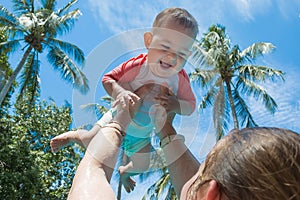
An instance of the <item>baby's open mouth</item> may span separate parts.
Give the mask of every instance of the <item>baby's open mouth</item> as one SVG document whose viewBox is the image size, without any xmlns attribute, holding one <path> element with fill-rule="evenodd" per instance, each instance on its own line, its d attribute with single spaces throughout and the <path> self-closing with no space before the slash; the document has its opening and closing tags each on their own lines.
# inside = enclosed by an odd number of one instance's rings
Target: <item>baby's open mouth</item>
<svg viewBox="0 0 300 200">
<path fill-rule="evenodd" d="M 160 61 L 160 64 L 162 68 L 169 68 L 173 66 L 169 64 L 162 61 Z"/>
</svg>

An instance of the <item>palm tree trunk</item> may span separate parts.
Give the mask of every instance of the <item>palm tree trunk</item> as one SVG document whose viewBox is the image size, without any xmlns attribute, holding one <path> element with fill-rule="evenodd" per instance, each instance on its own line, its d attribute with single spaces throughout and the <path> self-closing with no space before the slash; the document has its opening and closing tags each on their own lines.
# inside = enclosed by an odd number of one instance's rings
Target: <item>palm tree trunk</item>
<svg viewBox="0 0 300 200">
<path fill-rule="evenodd" d="M 14 71 L 12 75 L 9 77 L 8 81 L 3 88 L 0 93 L 0 105 L 2 105 L 2 103 L 4 100 L 8 92 L 20 71 L 25 63 L 25 62 L 33 47 L 31 46 L 30 45 L 24 54 L 20 62 L 17 67 Z"/>
<path fill-rule="evenodd" d="M 235 108 L 233 99 L 231 90 L 231 86 L 229 81 L 225 80 L 225 82 L 227 89 L 229 100 L 232 113 L 232 115 L 234 123 L 234 127 L 235 129 L 239 129 L 239 125 L 237 117 L 236 110 Z"/>
</svg>

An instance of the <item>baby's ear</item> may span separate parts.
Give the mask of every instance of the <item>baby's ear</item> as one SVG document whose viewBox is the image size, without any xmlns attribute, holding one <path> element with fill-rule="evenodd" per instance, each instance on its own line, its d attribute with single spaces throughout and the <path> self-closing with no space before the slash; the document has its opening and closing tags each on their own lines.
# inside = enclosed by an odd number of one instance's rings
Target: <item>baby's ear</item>
<svg viewBox="0 0 300 200">
<path fill-rule="evenodd" d="M 151 43 L 152 39 L 153 36 L 151 32 L 145 32 L 144 35 L 144 43 L 146 48 L 148 49 Z"/>
</svg>

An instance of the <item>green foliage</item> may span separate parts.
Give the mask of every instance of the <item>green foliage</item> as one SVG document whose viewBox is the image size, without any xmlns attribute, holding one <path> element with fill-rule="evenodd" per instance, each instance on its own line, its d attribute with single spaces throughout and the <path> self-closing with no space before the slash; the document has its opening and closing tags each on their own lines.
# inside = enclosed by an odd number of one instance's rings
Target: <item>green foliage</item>
<svg viewBox="0 0 300 200">
<path fill-rule="evenodd" d="M 6 83 L 9 76 L 11 76 L 12 72 L 12 70 L 8 62 L 8 58 L 5 51 L 1 51 L 0 58 L 0 92 Z M 3 102 L 1 105 L 0 112 L 0 116 L 5 112 L 4 110 L 8 108 L 10 106 L 9 101 L 10 98 L 14 90 L 14 88 L 16 85 L 16 83 L 13 83 L 13 85 L 10 89 Z M 6 36 L 4 31 L 0 31 L 0 43 L 3 42 L 7 41 L 7 36 Z"/>
<path fill-rule="evenodd" d="M 70 188 L 75 171 L 76 166 L 79 162 L 81 153 L 81 149 L 69 147 L 64 148 L 64 150 L 54 154 L 51 152 L 49 144 L 51 138 L 56 135 L 69 130 L 71 122 L 70 107 L 64 106 L 60 108 L 53 102 L 49 102 L 43 101 L 38 104 L 28 112 L 30 106 L 25 102 L 21 102 L 16 105 L 13 114 L 5 114 L 0 120 L 0 191 L 2 199 L 66 199 Z"/>
</svg>

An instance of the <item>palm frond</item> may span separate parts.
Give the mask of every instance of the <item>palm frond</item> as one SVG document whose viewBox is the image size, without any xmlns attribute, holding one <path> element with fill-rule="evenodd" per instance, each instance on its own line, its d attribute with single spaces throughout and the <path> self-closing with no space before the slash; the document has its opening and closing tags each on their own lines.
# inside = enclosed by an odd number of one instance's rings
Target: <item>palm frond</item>
<svg viewBox="0 0 300 200">
<path fill-rule="evenodd" d="M 63 79 L 68 81 L 72 83 L 74 87 L 78 88 L 82 93 L 86 93 L 89 89 L 88 85 L 88 81 L 85 75 L 84 74 L 77 66 L 72 60 L 71 58 L 58 48 L 52 46 L 47 55 L 48 60 L 56 70 L 58 70 L 62 75 Z"/>
<path fill-rule="evenodd" d="M 206 65 L 206 60 L 207 52 L 205 52 L 205 50 L 201 48 L 201 45 L 199 41 L 195 41 L 195 43 L 193 45 L 192 50 L 192 54 L 190 58 L 189 59 L 190 63 L 194 66 L 198 68 L 201 66 L 206 66 L 207 64 Z"/>
<path fill-rule="evenodd" d="M 170 185 L 166 196 L 165 200 L 177 200 L 178 199 L 174 188 L 173 185 Z"/>
<path fill-rule="evenodd" d="M 228 61 L 231 63 L 227 65 L 231 66 L 236 66 L 243 62 L 243 60 L 241 56 L 240 55 L 240 50 L 238 45 L 234 45 L 234 46 L 229 53 L 228 57 Z"/>
<path fill-rule="evenodd" d="M 189 77 L 192 82 L 196 82 L 202 87 L 206 87 L 212 84 L 219 75 L 218 74 L 215 69 L 204 69 L 196 68 L 194 72 L 189 73 Z"/>
<path fill-rule="evenodd" d="M 59 12 L 57 12 L 60 17 L 63 13 L 67 12 L 70 7 L 76 3 L 77 3 L 78 0 L 73 0 L 71 1 L 67 4 L 67 5 L 62 8 L 57 11 Z"/>
<path fill-rule="evenodd" d="M 72 25 L 82 14 L 79 9 L 75 9 L 75 10 L 68 13 L 60 17 L 61 24 L 67 26 L 65 27 Z"/>
<path fill-rule="evenodd" d="M 40 11 L 42 14 L 43 12 L 46 17 L 47 15 L 47 19 L 44 22 L 44 26 L 47 31 L 46 33 L 48 37 L 54 37 L 57 35 L 62 35 L 70 31 L 73 26 L 75 21 L 81 16 L 81 12 L 77 9 L 75 10 L 65 14 L 65 15 L 60 16 L 60 14 L 54 11 L 50 10 L 45 10 L 45 9 Z"/>
<path fill-rule="evenodd" d="M 212 55 L 211 56 L 207 56 L 207 60 L 215 61 L 216 55 L 222 54 L 220 53 L 224 52 L 228 52 L 228 51 L 230 48 L 230 41 L 225 31 L 225 27 L 221 25 L 217 24 L 218 25 L 213 25 L 209 27 L 209 32 L 205 33 L 203 38 L 201 40 L 201 47 L 205 49 L 206 52 L 208 52 L 208 55 Z M 207 62 L 211 65 L 213 65 L 213 62 Z"/>
<path fill-rule="evenodd" d="M 162 195 L 165 189 L 166 187 L 167 189 L 167 185 L 170 184 L 170 174 L 168 173 L 166 174 L 164 174 L 161 179 L 162 180 L 158 182 L 156 192 L 158 198 Z"/>
<path fill-rule="evenodd" d="M 217 90 L 213 87 L 212 86 L 202 98 L 198 106 L 198 108 L 199 110 L 204 109 L 208 106 L 212 105 L 215 99 L 215 94 L 216 96 Z"/>
<path fill-rule="evenodd" d="M 201 46 L 206 50 L 204 51 L 208 52 L 208 50 L 212 49 L 212 47 L 220 46 L 219 45 L 220 36 L 219 33 L 215 31 L 210 31 L 212 32 L 207 33 L 203 39 L 202 38 L 201 44 L 202 44 Z"/>
<path fill-rule="evenodd" d="M 18 22 L 18 18 L 12 13 L 0 4 L 0 17 L 5 19 L 9 21 L 13 24 L 17 24 Z"/>
<path fill-rule="evenodd" d="M 12 53 L 19 49 L 20 45 L 20 41 L 22 40 L 14 40 L 12 41 L 8 41 L 0 43 L 0 53 L 1 55 L 3 51 L 4 52 Z"/>
<path fill-rule="evenodd" d="M 148 188 L 147 192 L 144 196 L 143 199 L 146 199 L 146 196 L 150 196 L 150 199 L 159 199 L 159 198 L 167 188 L 171 186 L 170 178 L 170 174 L 168 173 L 166 173 L 162 175 L 160 179 Z"/>
<path fill-rule="evenodd" d="M 79 9 L 74 10 L 62 16 L 57 16 L 59 17 L 51 21 L 51 25 L 56 31 L 57 29 L 57 34 L 65 34 L 65 33 L 70 31 L 74 24 L 74 23 L 82 14 Z"/>
<path fill-rule="evenodd" d="M 34 11 L 34 1 L 32 0 L 12 0 L 13 4 L 13 8 L 15 12 L 21 15 L 22 14 L 30 12 L 33 13 Z"/>
<path fill-rule="evenodd" d="M 11 40 L 23 39 L 25 34 L 25 33 L 29 33 L 20 26 L 18 25 L 15 26 L 5 25 L 3 26 L 1 26 L 0 29 L 1 32 L 4 31 L 7 37 Z"/>
<path fill-rule="evenodd" d="M 267 79 L 273 81 L 277 81 L 275 80 L 279 79 L 284 81 L 284 72 L 280 70 L 278 70 L 264 66 L 252 65 L 242 65 L 238 67 L 238 70 L 239 74 L 247 79 L 249 79 L 255 81 L 264 81 Z"/>
<path fill-rule="evenodd" d="M 56 1 L 58 0 L 40 0 L 43 8 L 49 10 L 54 10 L 56 5 Z"/>
<path fill-rule="evenodd" d="M 6 31 L 13 28 L 15 29 L 15 27 L 19 26 L 17 25 L 19 24 L 15 23 L 8 19 L 4 17 L 0 16 L 0 21 L 1 27 L 5 27 L 1 29 L 5 30 L 3 31 Z"/>
<path fill-rule="evenodd" d="M 111 105 L 113 103 L 114 99 L 110 96 L 106 95 L 107 96 L 102 96 L 100 99 L 100 101 L 107 103 L 109 105 Z"/>
<path fill-rule="evenodd" d="M 270 53 L 276 48 L 272 43 L 259 42 L 251 45 L 242 51 L 241 54 L 242 57 L 248 57 L 252 59 L 252 60 L 258 57 L 258 56 L 262 56 L 262 55 Z"/>
<path fill-rule="evenodd" d="M 238 79 L 236 86 L 237 89 L 242 93 L 243 93 L 248 96 L 252 96 L 257 100 L 261 100 L 268 111 L 273 114 L 277 109 L 277 105 L 274 99 L 269 95 L 265 89 L 252 81 L 244 78 L 244 77 L 239 76 Z"/>
<path fill-rule="evenodd" d="M 254 120 L 254 119 L 251 114 L 246 103 L 242 97 L 240 96 L 239 92 L 235 89 L 233 92 L 234 105 L 235 105 L 237 115 L 239 119 L 240 127 L 254 127 L 258 126 Z"/>
<path fill-rule="evenodd" d="M 91 112 L 91 113 L 96 114 L 97 118 L 100 119 L 104 113 L 108 111 L 108 107 L 107 109 L 106 107 L 96 103 L 88 103 L 90 104 L 85 104 L 80 106 L 80 108 L 86 111 Z"/>
<path fill-rule="evenodd" d="M 53 38 L 48 38 L 48 39 L 47 43 L 52 46 L 56 47 L 63 51 L 68 55 L 74 59 L 74 61 L 78 63 L 79 65 L 83 65 L 85 61 L 85 57 L 83 51 L 75 45 L 64 41 Z"/>
</svg>

